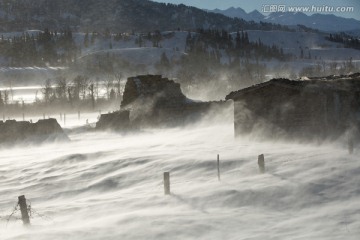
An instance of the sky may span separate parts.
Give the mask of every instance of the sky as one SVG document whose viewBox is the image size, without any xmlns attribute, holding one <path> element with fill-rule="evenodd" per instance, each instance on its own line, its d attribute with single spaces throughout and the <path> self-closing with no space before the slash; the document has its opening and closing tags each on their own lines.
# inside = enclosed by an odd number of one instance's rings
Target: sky
<svg viewBox="0 0 360 240">
<path fill-rule="evenodd" d="M 317 6 L 350 7 L 355 7 L 353 12 L 340 13 L 330 12 L 333 14 L 343 17 L 350 18 L 354 18 L 360 20 L 360 0 L 270 0 L 218 0 L 152 0 L 158 2 L 170 3 L 179 4 L 183 4 L 203 9 L 226 9 L 230 7 L 240 7 L 246 11 L 246 12 L 250 12 L 256 9 L 264 14 L 262 11 L 265 5 L 274 4 L 284 5 L 289 6 Z M 330 14 L 325 12 L 319 12 L 321 13 Z"/>
</svg>

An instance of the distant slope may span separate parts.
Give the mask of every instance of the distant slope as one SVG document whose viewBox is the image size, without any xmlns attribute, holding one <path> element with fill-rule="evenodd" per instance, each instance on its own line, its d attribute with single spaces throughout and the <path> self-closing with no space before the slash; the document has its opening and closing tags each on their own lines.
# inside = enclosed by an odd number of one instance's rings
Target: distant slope
<svg viewBox="0 0 360 240">
<path fill-rule="evenodd" d="M 348 31 L 358 29 L 360 28 L 360 21 L 353 19 L 344 18 L 336 16 L 332 14 L 314 14 L 310 16 L 303 13 L 293 13 L 287 12 L 289 13 L 271 13 L 267 18 L 266 16 L 264 20 L 268 22 L 287 25 L 295 25 L 299 24 L 304 25 L 308 27 L 318 29 L 324 31 Z"/>
<path fill-rule="evenodd" d="M 309 16 L 303 13 L 299 12 L 276 12 L 272 13 L 267 16 L 262 14 L 256 10 L 249 13 L 247 13 L 241 8 L 234 8 L 232 7 L 225 10 L 214 9 L 207 12 L 212 12 L 222 14 L 229 17 L 236 18 L 234 17 L 243 19 L 247 21 L 251 21 L 260 22 L 260 21 L 273 23 L 278 24 L 291 26 L 300 24 L 310 28 L 318 29 L 322 31 L 349 31 L 353 30 L 360 29 L 360 21 L 350 18 L 345 18 L 336 16 L 332 14 L 314 14 Z"/>
<path fill-rule="evenodd" d="M 107 29 L 117 32 L 145 32 L 157 30 L 161 31 L 179 29 L 188 30 L 200 28 L 210 28 L 231 30 L 246 29 L 283 28 L 279 26 L 266 26 L 255 23 L 249 23 L 243 20 L 230 18 L 221 14 L 210 13 L 193 7 L 189 7 L 182 4 L 178 5 L 153 2 L 148 0 L 43 0 L 22 0 L 16 1 L 0 0 L 0 31 L 6 32 L 13 31 L 22 31 L 30 29 L 57 29 L 69 27 L 73 29 L 84 31 L 96 31 L 103 32 Z"/>
<path fill-rule="evenodd" d="M 340 43 L 331 42 L 326 39 L 327 34 L 321 33 L 299 32 L 275 31 L 247 30 L 250 42 L 256 42 L 260 40 L 263 44 L 270 46 L 277 45 L 286 53 L 292 54 L 296 59 L 286 63 L 296 71 L 300 71 L 303 67 L 311 65 L 316 62 L 327 61 L 336 61 L 342 63 L 352 58 L 354 62 L 360 60 L 360 51 L 352 49 L 346 48 Z M 176 64 L 186 53 L 185 49 L 186 44 L 187 32 L 181 31 L 177 32 L 163 32 L 162 36 L 170 35 L 170 37 L 163 37 L 160 43 L 161 48 L 152 47 L 152 43 L 144 38 L 143 46 L 140 48 L 136 42 L 137 36 L 130 36 L 128 40 L 112 41 L 112 46 L 110 50 L 109 46 L 110 40 L 98 39 L 93 45 L 86 48 L 82 46 L 82 55 L 77 62 L 86 65 L 89 61 L 93 63 L 102 60 L 108 55 L 115 60 L 123 60 L 133 65 L 138 65 L 146 72 L 153 72 L 159 62 L 162 54 L 166 54 L 170 61 Z M 220 49 L 221 55 L 220 54 L 222 64 L 228 64 L 229 59 L 224 49 Z M 83 42 L 83 34 L 76 34 L 77 44 L 82 45 Z M 231 33 L 234 40 L 236 37 L 236 32 Z M 274 60 L 267 60 L 276 64 L 279 62 Z M 301 58 L 301 51 L 303 52 L 304 58 Z"/>
<path fill-rule="evenodd" d="M 153 69 L 155 65 L 159 62 L 162 54 L 166 54 L 170 61 L 173 62 L 179 61 L 184 54 L 185 49 L 187 32 L 183 32 L 162 32 L 163 38 L 160 42 L 160 47 L 153 47 L 151 41 L 144 39 L 141 48 L 136 42 L 139 36 L 130 36 L 125 40 L 104 39 L 102 38 L 96 39 L 95 43 L 88 47 L 84 47 L 83 42 L 84 34 L 80 33 L 75 34 L 76 43 L 82 46 L 82 54 L 78 60 L 80 64 L 89 61 L 95 61 L 106 55 L 110 55 L 115 58 L 124 60 L 134 65 L 141 65 L 149 70 Z M 166 35 L 170 35 L 170 37 L 165 37 Z M 111 48 L 109 47 L 111 43 Z"/>
<path fill-rule="evenodd" d="M 274 44 L 278 45 L 283 49 L 285 53 L 290 53 L 300 58 L 300 53 L 302 48 L 305 57 L 311 56 L 312 60 L 337 61 L 343 61 L 347 60 L 351 58 L 355 60 L 360 60 L 360 51 L 355 49 L 345 48 L 344 45 L 326 40 L 325 38 L 328 34 L 321 33 L 299 32 L 268 31 L 258 31 L 247 31 L 249 36 L 250 41 L 256 41 L 259 39 L 265 44 L 269 46 Z"/>
</svg>

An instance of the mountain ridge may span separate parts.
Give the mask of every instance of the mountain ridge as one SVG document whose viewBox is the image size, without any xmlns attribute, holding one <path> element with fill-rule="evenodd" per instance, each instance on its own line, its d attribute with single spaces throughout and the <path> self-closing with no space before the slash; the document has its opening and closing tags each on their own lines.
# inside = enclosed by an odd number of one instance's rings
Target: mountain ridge
<svg viewBox="0 0 360 240">
<path fill-rule="evenodd" d="M 290 26 L 295 25 L 303 25 L 307 27 L 329 32 L 347 31 L 351 31 L 355 30 L 360 29 L 360 21 L 353 18 L 346 18 L 337 16 L 333 14 L 324 14 L 316 13 L 311 15 L 307 15 L 301 12 L 275 12 L 271 13 L 267 16 L 263 14 L 256 10 L 248 13 L 239 7 L 237 8 L 231 7 L 225 10 L 215 9 L 206 11 L 225 15 L 226 16 L 234 18 L 241 18 L 247 21 L 261 22 L 266 22 Z"/>
</svg>

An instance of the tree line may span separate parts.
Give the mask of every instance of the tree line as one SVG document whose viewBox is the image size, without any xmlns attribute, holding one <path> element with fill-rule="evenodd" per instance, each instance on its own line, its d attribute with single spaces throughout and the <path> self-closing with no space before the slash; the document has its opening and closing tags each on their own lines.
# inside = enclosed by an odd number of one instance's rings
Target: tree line
<svg viewBox="0 0 360 240">
<path fill-rule="evenodd" d="M 110 77 L 105 81 L 100 82 L 99 80 L 91 80 L 88 76 L 84 75 L 77 75 L 73 80 L 69 81 L 63 76 L 59 76 L 52 80 L 50 79 L 46 80 L 45 84 L 41 90 L 43 97 L 42 102 L 47 105 L 55 104 L 68 104 L 72 107 L 78 106 L 82 104 L 91 104 L 91 108 L 95 110 L 96 102 L 99 100 L 106 100 L 112 102 L 116 101 L 120 102 L 122 98 L 123 86 L 122 82 L 123 78 L 122 74 L 119 73 L 113 77 L 115 78 Z"/>
<path fill-rule="evenodd" d="M 351 36 L 343 32 L 342 33 L 336 34 L 330 34 L 326 39 L 330 41 L 345 44 L 343 45 L 347 48 L 351 48 L 355 49 L 360 50 L 360 42 L 359 38 Z"/>
<path fill-rule="evenodd" d="M 94 80 L 85 75 L 77 75 L 72 80 L 68 80 L 65 76 L 58 76 L 52 79 L 47 79 L 40 90 L 41 98 L 38 95 L 37 91 L 35 95 L 35 102 L 31 105 L 36 105 L 40 107 L 49 107 L 73 109 L 80 109 L 85 108 L 91 110 L 95 110 L 97 105 L 101 104 L 101 106 L 115 104 L 120 106 L 121 101 L 124 88 L 123 79 L 123 74 L 120 72 L 113 76 L 109 76 L 105 81 L 101 81 L 98 79 Z M 4 108 L 19 107 L 19 101 L 12 101 L 13 90 L 11 88 L 1 91 L 0 92 L 0 109 Z M 24 108 L 26 104 L 22 101 L 20 105 Z"/>
<path fill-rule="evenodd" d="M 48 65 L 55 66 L 63 66 L 74 62 L 81 51 L 80 47 L 76 46 L 71 29 L 64 29 L 59 31 L 51 31 L 46 28 L 43 32 L 39 32 L 31 35 L 27 32 L 23 33 L 19 36 L 15 36 L 7 38 L 2 35 L 0 41 L 0 55 L 6 59 L 10 67 L 39 66 L 44 66 Z"/>
</svg>

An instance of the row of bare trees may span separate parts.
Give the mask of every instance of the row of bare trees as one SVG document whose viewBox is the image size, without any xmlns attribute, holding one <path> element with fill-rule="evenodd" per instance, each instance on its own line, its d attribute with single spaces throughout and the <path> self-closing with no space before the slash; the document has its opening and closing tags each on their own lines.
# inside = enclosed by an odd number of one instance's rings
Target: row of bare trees
<svg viewBox="0 0 360 240">
<path fill-rule="evenodd" d="M 90 101 L 93 109 L 95 108 L 96 101 L 100 99 L 104 99 L 112 102 L 117 100 L 120 102 L 122 98 L 123 86 L 122 82 L 123 76 L 121 72 L 115 74 L 106 76 L 105 80 L 95 79 L 91 79 L 85 75 L 77 75 L 74 79 L 70 80 L 63 76 L 59 76 L 54 79 L 50 79 L 46 80 L 45 84 L 42 89 L 43 101 L 45 104 L 60 103 L 70 103 L 71 106 L 77 105 L 82 102 L 86 102 Z"/>
</svg>

